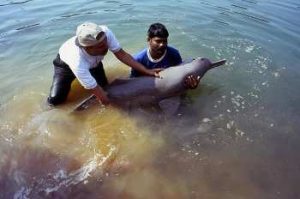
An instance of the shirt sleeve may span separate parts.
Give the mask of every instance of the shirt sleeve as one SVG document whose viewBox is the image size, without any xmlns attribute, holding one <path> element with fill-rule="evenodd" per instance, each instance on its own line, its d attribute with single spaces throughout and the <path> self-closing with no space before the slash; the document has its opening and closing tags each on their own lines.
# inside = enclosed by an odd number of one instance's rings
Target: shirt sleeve
<svg viewBox="0 0 300 199">
<path fill-rule="evenodd" d="M 117 39 L 114 34 L 111 30 L 107 28 L 106 32 L 105 32 L 106 34 L 108 45 L 109 50 L 113 52 L 118 52 L 121 48 L 121 47 L 118 40 Z"/>
<path fill-rule="evenodd" d="M 94 89 L 97 85 L 97 83 L 93 76 L 91 74 L 89 70 L 84 67 L 82 68 L 78 67 L 73 70 L 72 70 L 74 74 L 77 78 L 81 85 L 86 89 Z"/>
<path fill-rule="evenodd" d="M 92 89 L 96 87 L 97 85 L 97 83 L 95 79 L 91 74 L 89 70 L 89 65 L 82 57 L 78 56 L 73 56 L 73 59 L 68 61 L 68 64 L 70 68 L 78 80 L 81 85 L 86 89 Z"/>
<path fill-rule="evenodd" d="M 63 44 L 59 50 L 60 57 L 70 68 L 82 86 L 86 89 L 92 89 L 96 87 L 97 86 L 97 82 L 96 81 L 89 71 L 90 65 L 84 58 L 81 54 L 81 51 L 79 47 L 75 45 L 75 37 L 73 37 Z"/>
</svg>

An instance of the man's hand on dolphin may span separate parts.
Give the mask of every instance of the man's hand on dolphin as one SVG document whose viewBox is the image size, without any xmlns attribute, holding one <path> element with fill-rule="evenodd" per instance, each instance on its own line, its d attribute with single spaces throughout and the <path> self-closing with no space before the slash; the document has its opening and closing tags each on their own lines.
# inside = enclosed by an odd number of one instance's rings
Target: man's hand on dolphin
<svg viewBox="0 0 300 199">
<path fill-rule="evenodd" d="M 197 87 L 200 82 L 200 76 L 197 76 L 197 77 L 193 75 L 190 75 L 186 77 L 184 83 L 184 87 L 189 89 L 193 89 L 197 88 Z"/>
<path fill-rule="evenodd" d="M 156 69 L 151 69 L 152 73 L 153 71 L 153 76 L 157 77 L 158 78 L 162 78 L 162 76 L 160 76 L 159 71 L 160 73 L 163 69 L 164 71 L 164 68 L 154 68 Z"/>
<path fill-rule="evenodd" d="M 107 94 L 103 89 L 103 88 L 98 85 L 93 89 L 92 88 L 92 92 L 96 97 L 101 104 L 105 105 L 109 105 L 110 102 L 108 96 L 107 98 Z"/>
</svg>

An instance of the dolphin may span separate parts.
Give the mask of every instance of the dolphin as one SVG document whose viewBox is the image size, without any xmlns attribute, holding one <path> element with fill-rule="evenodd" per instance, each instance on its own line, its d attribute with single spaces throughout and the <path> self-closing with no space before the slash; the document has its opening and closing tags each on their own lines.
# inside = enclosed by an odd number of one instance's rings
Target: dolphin
<svg viewBox="0 0 300 199">
<path fill-rule="evenodd" d="M 212 63 L 209 59 L 205 58 L 198 58 L 188 63 L 184 64 L 167 68 L 160 72 L 160 78 L 149 76 L 145 76 L 133 78 L 119 79 L 115 80 L 105 88 L 108 97 L 111 103 L 123 107 L 127 107 L 131 105 L 141 105 L 154 104 L 156 103 L 163 107 L 163 102 L 170 99 L 174 99 L 174 96 L 179 96 L 184 93 L 187 89 L 183 83 L 186 77 L 190 75 L 193 75 L 201 79 L 207 71 L 213 68 L 217 67 L 226 63 L 226 60 L 221 60 L 217 62 Z M 96 96 L 92 95 L 75 107 L 74 111 L 80 111 L 88 108 L 92 104 L 97 103 Z"/>
</svg>

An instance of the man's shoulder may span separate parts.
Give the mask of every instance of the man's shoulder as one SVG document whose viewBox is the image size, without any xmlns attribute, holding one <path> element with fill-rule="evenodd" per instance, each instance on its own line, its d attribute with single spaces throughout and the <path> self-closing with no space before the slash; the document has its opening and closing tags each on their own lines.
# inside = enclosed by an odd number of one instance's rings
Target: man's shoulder
<svg viewBox="0 0 300 199">
<path fill-rule="evenodd" d="M 176 54 L 174 53 L 179 54 L 179 50 L 174 47 L 170 46 L 167 46 L 167 48 L 168 52 L 172 53 Z"/>
<path fill-rule="evenodd" d="M 180 56 L 179 50 L 178 50 L 175 48 L 171 46 L 168 46 L 167 49 L 167 53 L 170 58 L 171 55 L 172 58 L 181 59 L 181 54 Z"/>
<path fill-rule="evenodd" d="M 106 35 L 110 35 L 113 34 L 113 33 L 110 28 L 107 27 L 109 26 L 104 25 L 100 25 L 100 26 L 105 33 Z"/>
<path fill-rule="evenodd" d="M 98 26 L 102 28 L 101 29 L 105 32 L 109 30 L 110 30 L 107 25 L 100 25 Z"/>
<path fill-rule="evenodd" d="M 61 46 L 59 50 L 61 51 L 62 50 L 67 50 L 67 51 L 71 50 L 75 50 L 79 48 L 76 44 L 75 42 L 76 38 L 76 36 L 72 37 L 65 41 Z"/>
<path fill-rule="evenodd" d="M 75 44 L 75 41 L 76 37 L 73 37 L 69 39 L 64 43 L 63 43 L 59 50 L 59 52 L 61 60 L 62 60 L 70 66 L 77 65 L 82 56 L 83 56 L 81 52 L 79 47 Z"/>
<path fill-rule="evenodd" d="M 107 26 L 105 25 L 100 25 L 100 26 L 108 39 L 109 40 L 116 39 L 114 32 Z"/>
<path fill-rule="evenodd" d="M 121 48 L 120 44 L 114 33 L 113 34 L 112 30 L 105 25 L 101 25 L 101 27 L 105 33 L 106 37 L 107 37 L 108 47 L 110 51 L 115 52 L 119 51 Z"/>
<path fill-rule="evenodd" d="M 180 53 L 178 52 L 180 51 L 175 48 L 171 46 L 168 46 L 167 49 L 167 57 L 172 61 L 170 61 L 170 65 L 178 65 L 182 63 L 182 59 Z"/>
</svg>

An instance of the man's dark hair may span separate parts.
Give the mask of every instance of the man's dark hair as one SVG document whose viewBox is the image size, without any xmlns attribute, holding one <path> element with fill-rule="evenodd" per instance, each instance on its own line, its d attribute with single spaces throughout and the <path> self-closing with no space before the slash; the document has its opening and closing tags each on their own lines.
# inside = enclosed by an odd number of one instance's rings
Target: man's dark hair
<svg viewBox="0 0 300 199">
<path fill-rule="evenodd" d="M 155 23 L 151 24 L 148 30 L 148 37 L 150 38 L 157 37 L 164 38 L 168 38 L 169 34 L 168 31 L 164 25 L 160 23 Z"/>
</svg>

